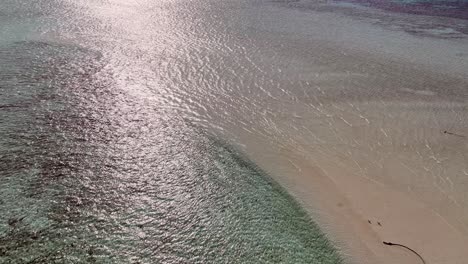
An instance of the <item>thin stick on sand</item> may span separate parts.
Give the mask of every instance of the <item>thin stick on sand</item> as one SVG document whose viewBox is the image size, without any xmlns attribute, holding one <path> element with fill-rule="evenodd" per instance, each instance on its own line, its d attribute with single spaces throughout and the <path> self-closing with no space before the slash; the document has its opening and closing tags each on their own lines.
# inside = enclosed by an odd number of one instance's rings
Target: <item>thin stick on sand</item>
<svg viewBox="0 0 468 264">
<path fill-rule="evenodd" d="M 409 250 L 415 254 L 422 260 L 423 264 L 426 264 L 425 260 L 422 257 L 422 256 L 412 249 L 404 245 L 390 242 L 383 241 L 383 244 L 391 246 L 399 246 L 405 248 Z"/>
<path fill-rule="evenodd" d="M 447 134 L 459 137 L 466 138 L 466 136 L 450 132 L 446 131 L 444 131 L 444 134 Z"/>
</svg>

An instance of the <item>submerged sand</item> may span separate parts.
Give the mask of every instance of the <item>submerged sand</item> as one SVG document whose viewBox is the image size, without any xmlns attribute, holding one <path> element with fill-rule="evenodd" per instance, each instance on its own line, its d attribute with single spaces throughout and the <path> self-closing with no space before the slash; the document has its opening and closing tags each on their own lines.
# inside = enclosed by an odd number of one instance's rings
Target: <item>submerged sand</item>
<svg viewBox="0 0 468 264">
<path fill-rule="evenodd" d="M 127 166 L 123 161 L 124 171 L 136 165 L 149 169 L 147 174 L 135 169 L 135 180 L 154 173 L 153 165 L 169 164 L 170 168 L 184 167 L 182 163 L 172 164 L 171 157 L 184 156 L 199 159 L 185 150 L 159 155 L 166 144 L 177 144 L 177 127 L 165 126 L 165 119 L 183 119 L 208 128 L 231 141 L 296 197 L 339 247 L 350 263 L 420 263 L 418 257 L 406 249 L 384 245 L 383 241 L 403 244 L 417 251 L 427 263 L 454 264 L 468 263 L 468 243 L 468 45 L 466 20 L 397 14 L 355 6 L 330 4 L 325 1 L 205 1 L 181 3 L 174 1 L 100 2 L 102 1 L 63 1 L 83 17 L 57 30 L 94 50 L 102 50 L 107 62 L 101 74 L 112 73 L 113 92 L 93 94 L 95 87 L 86 88 L 79 78 L 69 83 L 71 96 L 82 96 L 83 108 L 93 124 L 104 114 L 105 127 L 113 124 L 116 131 L 102 132 L 107 146 L 115 143 L 114 153 L 97 150 L 110 165 L 115 163 L 114 155 L 128 162 L 128 154 L 140 162 Z M 128 190 L 109 193 L 119 201 L 125 195 L 123 210 L 136 203 L 134 184 L 127 184 Z M 173 181 L 180 189 L 171 185 L 163 186 L 170 195 L 188 197 L 183 191 L 188 182 Z M 121 181 L 107 180 L 121 175 L 110 169 L 101 179 L 110 187 Z M 80 114 L 67 116 L 62 117 L 78 131 L 94 128 L 83 128 L 73 122 Z M 153 197 L 167 204 L 167 212 L 174 212 L 172 201 Z M 155 206 L 139 194 L 142 205 Z M 142 137 L 136 140 L 133 131 L 141 128 Z M 185 170 L 174 170 L 181 174 L 177 179 L 186 180 Z M 141 149 L 146 151 L 150 160 L 141 160 Z M 149 185 L 147 179 L 141 179 L 142 189 Z M 74 199 L 65 200 L 64 209 L 68 204 L 75 204 Z M 157 113 L 170 113 L 159 120 Z M 217 186 L 212 185 L 213 193 L 218 197 Z M 197 173 L 193 181 L 204 180 Z M 106 86 L 105 78 L 97 87 Z M 44 37 L 55 34 L 46 30 Z M 165 179 L 166 173 L 163 169 L 160 177 Z M 155 126 L 141 127 L 144 122 Z M 80 55 L 78 61 L 89 59 Z M 184 230 L 185 222 L 177 230 Z M 135 237 L 131 229 L 128 236 Z"/>
<path fill-rule="evenodd" d="M 226 125 L 223 133 L 235 138 L 245 153 L 286 187 L 309 211 L 321 224 L 351 263 L 420 263 L 418 256 L 405 248 L 385 245 L 384 241 L 406 245 L 420 254 L 427 263 L 456 264 L 466 263 L 468 239 L 468 129 L 467 112 L 468 62 L 468 42 L 466 37 L 448 38 L 443 36 L 414 34 L 382 24 L 386 21 L 372 22 L 370 16 L 353 16 L 349 9 L 309 8 L 296 4 L 301 8 L 284 11 L 281 6 L 270 23 L 288 16 L 289 22 L 275 28 L 277 34 L 283 34 L 280 40 L 267 34 L 262 35 L 264 43 L 276 41 L 277 45 L 271 50 L 263 50 L 261 54 L 272 53 L 271 59 L 263 59 L 263 65 L 274 65 L 281 69 L 278 87 L 286 87 L 290 98 L 277 96 L 273 93 L 259 107 L 258 122 L 246 122 L 242 127 Z M 404 14 L 393 14 L 387 22 L 396 21 L 400 24 L 416 19 Z M 244 116 L 233 113 L 233 119 L 243 120 Z M 431 21 L 431 17 L 420 17 L 420 21 Z M 467 25 L 466 21 L 452 20 Z"/>
<path fill-rule="evenodd" d="M 415 250 L 429 263 L 454 264 L 465 263 L 468 258 L 468 151 L 468 139 L 443 132 L 468 135 L 468 95 L 468 40 L 461 29 L 468 26 L 466 21 L 400 14 L 388 14 L 382 11 L 317 3 L 322 1 L 275 2 L 239 1 L 209 1 L 193 10 L 186 10 L 185 20 L 171 13 L 167 14 L 168 20 L 152 26 L 158 34 L 157 41 L 176 40 L 177 45 L 147 45 L 155 40 L 151 34 L 139 34 L 140 42 L 128 44 L 145 51 L 160 53 L 166 61 L 155 58 L 152 67 L 162 69 L 160 78 L 152 85 L 140 77 L 129 89 L 126 82 L 122 89 L 137 96 L 148 87 L 156 87 L 150 93 L 163 95 L 164 103 L 154 101 L 154 107 L 173 107 L 186 119 L 228 139 L 293 194 L 330 235 L 351 263 L 418 263 L 418 257 L 406 249 L 383 245 L 383 241 L 403 244 Z M 147 23 L 143 16 L 122 12 L 117 19 L 112 16 L 112 23 L 131 34 Z M 132 80 L 134 73 L 130 72 L 127 77 Z M 153 20 L 152 13 L 147 18 Z"/>
</svg>

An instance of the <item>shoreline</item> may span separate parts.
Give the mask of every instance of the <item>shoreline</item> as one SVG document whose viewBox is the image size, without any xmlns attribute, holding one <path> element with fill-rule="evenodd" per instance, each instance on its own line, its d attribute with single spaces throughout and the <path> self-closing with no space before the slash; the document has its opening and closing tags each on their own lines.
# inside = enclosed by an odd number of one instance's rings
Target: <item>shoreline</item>
<svg viewBox="0 0 468 264">
<path fill-rule="evenodd" d="M 399 30 L 389 29 L 371 21 L 371 17 L 351 16 L 338 12 L 283 6 L 283 9 L 272 9 L 271 12 L 285 12 L 278 20 L 295 15 L 298 22 L 285 25 L 268 20 L 282 37 L 281 48 L 275 47 L 273 54 L 280 58 L 287 58 L 288 65 L 301 65 L 301 74 L 293 67 L 282 70 L 286 80 L 297 78 L 297 83 L 287 83 L 292 99 L 272 97 L 278 105 L 264 104 L 268 111 L 255 117 L 272 125 L 263 127 L 252 123 L 253 128 L 223 127 L 229 138 L 234 138 L 243 153 L 282 185 L 298 200 L 341 251 L 342 255 L 351 263 L 413 264 L 419 262 L 418 256 L 402 248 L 383 245 L 384 241 L 401 244 L 412 248 L 425 259 L 426 263 L 441 263 L 462 264 L 468 257 L 464 245 L 468 245 L 467 226 L 463 222 L 467 217 L 462 188 L 465 182 L 459 173 L 463 171 L 463 151 L 466 145 L 462 138 L 450 137 L 442 132 L 447 129 L 464 134 L 467 127 L 462 117 L 466 110 L 465 93 L 462 89 L 468 78 L 464 69 L 468 62 L 462 55 L 466 52 L 467 39 L 446 39 L 442 37 L 424 37 Z M 412 21 L 408 14 L 390 14 L 392 18 L 398 17 L 406 21 Z M 269 35 L 265 35 L 265 43 L 272 42 Z M 304 54 L 312 46 L 315 52 Z M 274 60 L 264 64 L 276 65 Z M 333 64 L 337 57 L 341 64 Z M 233 118 L 243 120 L 240 115 Z M 418 17 L 422 21 L 428 18 Z"/>
<path fill-rule="evenodd" d="M 468 239 L 440 215 L 426 205 L 406 194 L 380 183 L 360 177 L 353 176 L 337 167 L 336 171 L 324 171 L 312 161 L 290 149 L 282 151 L 275 163 L 260 157 L 260 153 L 250 150 L 244 151 L 249 159 L 253 160 L 261 169 L 266 171 L 295 198 L 319 225 L 336 247 L 347 262 L 354 263 L 371 264 L 375 263 L 388 264 L 398 263 L 405 264 L 417 263 L 417 256 L 406 250 L 400 248 L 383 245 L 384 241 L 406 245 L 420 254 L 427 263 L 445 263 L 462 264 L 468 255 L 465 249 Z"/>
<path fill-rule="evenodd" d="M 43 28 L 60 23 L 36 37 L 87 47 L 81 54 L 57 45 L 56 49 L 35 49 L 36 42 L 26 43 L 29 48 L 15 50 L 6 80 L 13 98 L 26 103 L 25 119 L 15 115 L 20 133 L 11 133 L 11 140 L 32 149 L 31 160 L 19 147 L 11 175 L 25 173 L 28 194 L 17 187 L 18 195 L 3 206 L 18 208 L 21 201 L 26 209 L 44 197 L 55 205 L 43 209 L 39 218 L 31 214 L 23 223 L 31 226 L 24 233 L 42 256 L 42 246 L 55 245 L 60 249 L 66 237 L 71 238 L 69 251 L 56 250 L 58 254 L 79 258 L 98 253 L 102 259 L 113 257 L 140 260 L 220 262 L 215 247 L 227 249 L 226 258 L 257 261 L 262 254 L 266 262 L 316 263 L 320 250 L 306 252 L 304 245 L 326 246 L 330 262 L 340 259 L 325 238 L 329 238 L 351 264 L 415 264 L 418 257 L 402 248 L 385 246 L 384 241 L 402 244 L 415 250 L 429 263 L 460 264 L 467 259 L 468 215 L 468 144 L 465 138 L 453 135 L 468 135 L 468 93 L 468 40 L 462 31 L 452 35 L 450 25 L 422 27 L 428 18 L 399 14 L 382 15 L 384 11 L 348 9 L 307 0 L 291 3 L 239 1 L 110 3 L 82 1 L 61 3 L 56 9 L 46 6 Z M 216 135 L 247 158 L 242 159 L 208 141 L 198 142 L 187 122 Z M 22 220 L 22 216 L 4 215 L 3 228 L 16 231 L 11 227 Z M 316 222 L 325 236 L 311 234 L 309 222 Z M 270 176 L 280 193 L 270 192 L 272 185 L 262 176 Z M 22 247 L 12 257 L 25 256 L 30 247 Z M 40 226 L 48 227 L 49 218 L 53 228 L 40 235 Z M 252 161 L 258 171 L 251 170 L 245 160 Z M 125 242 L 138 241 L 132 251 Z M 171 246 L 161 255 L 161 245 Z M 291 195 L 302 207 L 290 202 Z M 468 22 L 458 20 L 462 29 Z"/>
</svg>

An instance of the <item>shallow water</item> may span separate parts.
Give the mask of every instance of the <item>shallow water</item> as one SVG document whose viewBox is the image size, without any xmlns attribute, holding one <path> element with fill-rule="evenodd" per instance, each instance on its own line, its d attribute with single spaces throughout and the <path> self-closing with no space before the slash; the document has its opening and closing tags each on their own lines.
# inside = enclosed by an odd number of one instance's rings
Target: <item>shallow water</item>
<svg viewBox="0 0 468 264">
<path fill-rule="evenodd" d="M 142 43 L 136 36 L 126 35 L 114 29 L 105 33 L 91 27 L 100 27 L 96 17 L 88 16 L 76 5 L 66 7 L 54 1 L 40 1 L 45 6 L 29 6 L 27 1 L 10 1 L 0 17 L 6 24 L 0 49 L 0 145 L 0 262 L 7 263 L 340 263 L 341 259 L 323 234 L 299 205 L 265 173 L 222 140 L 214 138 L 192 123 L 173 107 L 186 107 L 178 99 L 177 90 L 164 90 L 158 83 L 169 71 L 159 74 L 157 67 L 172 57 L 154 52 L 138 61 L 131 60 L 143 54 L 132 42 Z M 42 36 L 34 33 L 42 27 L 67 29 Z M 173 49 L 168 44 L 144 45 L 150 49 Z M 156 6 L 168 12 L 179 11 L 179 3 L 172 7 Z M 88 18 L 93 22 L 84 23 L 84 32 L 74 27 Z M 74 41 L 59 34 L 70 34 L 81 39 Z M 156 32 L 150 38 L 165 39 Z M 105 4 L 111 8 L 118 10 L 120 5 Z M 64 20 L 58 17 L 72 11 Z M 132 6 L 126 10 L 134 11 L 138 6 Z M 179 32 L 161 28 L 168 33 Z M 48 10 L 55 15 L 41 13 Z M 154 65 L 144 60 L 154 60 Z"/>
<path fill-rule="evenodd" d="M 0 69 L 0 167 L 0 206 L 1 258 L 18 263 L 26 261 L 39 262 L 113 262 L 210 263 L 328 263 L 337 263 L 339 258 L 321 233 L 304 212 L 264 171 L 288 188 L 289 183 L 276 168 L 285 161 L 295 165 L 294 155 L 299 155 L 326 172 L 340 167 L 347 173 L 386 185 L 413 195 L 444 216 L 449 216 L 450 223 L 466 232 L 468 215 L 466 142 L 464 138 L 443 134 L 445 130 L 462 135 L 468 134 L 465 71 L 467 48 L 457 42 L 411 38 L 399 32 L 388 33 L 363 24 L 347 25 L 321 20 L 321 15 L 266 1 L 71 1 L 45 0 L 37 1 L 7 0 L 1 12 Z M 431 57 L 440 45 L 445 45 L 447 56 Z M 442 69 L 434 72 L 418 65 L 427 62 Z M 248 161 L 247 157 L 262 162 L 262 168 Z M 398 64 L 400 57 L 415 64 Z"/>
<path fill-rule="evenodd" d="M 391 1 L 373 0 L 341 0 L 344 2 L 358 3 L 367 6 L 385 9 L 390 11 L 421 15 L 440 16 L 454 18 L 468 19 L 468 1 L 464 0 L 395 0 Z"/>
<path fill-rule="evenodd" d="M 309 217 L 288 194 L 259 169 L 226 144 L 204 133 L 179 116 L 139 97 L 116 90 L 110 82 L 95 77 L 102 68 L 100 54 L 81 48 L 32 41 L 15 43 L 0 50 L 3 65 L 10 65 L 9 69 L 2 69 L 1 133 L 2 137 L 0 196 L 0 259 L 6 263 L 183 263 L 330 263 L 339 263 L 340 259 L 331 245 Z"/>
</svg>

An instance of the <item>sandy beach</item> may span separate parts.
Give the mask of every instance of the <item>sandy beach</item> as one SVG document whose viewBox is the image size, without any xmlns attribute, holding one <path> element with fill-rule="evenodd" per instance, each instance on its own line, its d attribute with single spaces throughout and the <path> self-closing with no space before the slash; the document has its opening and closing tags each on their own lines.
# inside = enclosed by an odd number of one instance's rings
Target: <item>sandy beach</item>
<svg viewBox="0 0 468 264">
<path fill-rule="evenodd" d="M 433 9 L 421 4 L 401 13 L 401 4 L 368 7 L 360 1 L 166 0 L 52 1 L 7 0 L 0 12 L 1 29 L 0 54 L 0 124 L 0 210 L 0 262 L 17 263 L 72 263 L 258 263 L 341 263 L 341 257 L 327 238 L 336 246 L 348 264 L 467 264 L 468 255 L 468 22 L 462 10 L 446 10 L 432 17 Z"/>
<path fill-rule="evenodd" d="M 341 250 L 344 255 L 350 263 L 418 263 L 418 257 L 408 250 L 396 247 L 390 247 L 383 244 L 384 241 L 406 245 L 420 254 L 427 263 L 463 263 L 466 256 L 465 247 L 467 240 L 464 233 L 449 223 L 437 212 L 416 198 L 387 186 L 357 176 L 351 176 L 345 171 L 336 170 L 325 173 L 319 168 L 309 164 L 315 164 L 309 160 L 304 160 L 302 164 L 299 157 L 286 154 L 284 158 L 291 158 L 290 168 L 285 170 L 286 164 L 282 164 L 283 173 L 290 178 L 284 183 L 309 211 L 314 218 L 320 220 L 321 227 L 325 229 Z"/>
<path fill-rule="evenodd" d="M 281 103 L 282 112 L 295 113 L 273 121 L 276 133 L 266 130 L 255 134 L 275 133 L 272 137 L 258 136 L 252 141 L 252 132 L 229 128 L 239 139 L 249 157 L 266 170 L 291 191 L 328 232 L 352 263 L 421 263 L 419 257 L 406 248 L 384 245 L 384 241 L 406 245 L 420 254 L 427 263 L 465 263 L 467 258 L 468 230 L 467 168 L 468 132 L 467 116 L 468 58 L 468 42 L 465 34 L 460 38 L 447 38 L 435 35 L 428 36 L 393 28 L 391 23 L 431 21 L 431 17 L 415 17 L 405 14 L 386 14 L 378 23 L 369 18 L 383 11 L 358 8 L 357 16 L 348 8 L 307 8 L 308 4 L 294 3 L 295 12 L 307 12 L 310 18 L 300 17 L 299 35 L 290 36 L 296 40 L 295 46 L 282 49 L 277 53 L 285 52 L 288 56 L 296 51 L 302 54 L 305 45 L 311 45 L 319 55 L 294 56 L 296 65 L 306 66 L 295 89 L 292 101 Z M 320 89 L 316 94 L 306 93 L 303 85 Z M 296 75 L 285 68 L 286 74 Z M 467 21 L 453 20 L 467 25 Z M 281 27 L 284 33 L 290 28 Z M 383 19 L 389 23 L 384 26 Z"/>
</svg>

